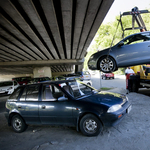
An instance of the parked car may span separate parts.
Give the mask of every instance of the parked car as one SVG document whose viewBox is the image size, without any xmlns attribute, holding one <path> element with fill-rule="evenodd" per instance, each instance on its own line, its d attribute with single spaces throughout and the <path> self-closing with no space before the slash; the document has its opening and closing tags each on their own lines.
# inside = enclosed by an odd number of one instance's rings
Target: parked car
<svg viewBox="0 0 150 150">
<path fill-rule="evenodd" d="M 15 77 L 17 78 L 12 78 L 13 82 L 15 80 L 16 81 L 20 84 L 18 85 L 24 85 L 28 84 L 29 81 L 30 83 L 31 77 Z"/>
<path fill-rule="evenodd" d="M 92 86 L 92 81 L 90 80 L 84 80 L 82 81 L 85 85 L 86 84 L 90 86 Z"/>
<path fill-rule="evenodd" d="M 2 81 L 4 82 L 0 82 L 0 94 L 12 94 L 14 91 L 19 85 L 19 83 L 15 81 Z"/>
<path fill-rule="evenodd" d="M 63 80 L 67 79 L 65 77 L 61 75 L 62 76 L 56 76 L 52 78 L 54 81 Z"/>
<path fill-rule="evenodd" d="M 110 48 L 100 51 L 96 53 L 91 56 L 88 62 L 88 65 L 89 69 L 94 70 L 100 70 L 105 73 L 110 73 L 117 70 L 120 67 L 125 67 L 143 64 L 149 64 L 150 62 L 150 31 L 146 31 L 148 32 L 142 32 L 130 35 L 131 36 L 128 36 L 122 40 L 117 44 L 110 49 Z"/>
<path fill-rule="evenodd" d="M 91 74 L 87 71 L 80 71 L 82 72 L 78 72 L 75 74 L 79 75 L 82 81 L 85 80 L 91 80 Z"/>
<path fill-rule="evenodd" d="M 43 82 L 51 81 L 51 78 L 47 77 L 38 77 L 36 78 L 31 78 L 30 82 L 27 84 L 31 84 Z"/>
<path fill-rule="evenodd" d="M 114 79 L 114 73 L 103 73 L 102 75 L 102 79 L 106 80 L 107 79 Z"/>
<path fill-rule="evenodd" d="M 14 131 L 19 133 L 25 131 L 28 125 L 32 124 L 36 124 L 43 125 L 41 124 L 52 125 L 63 125 L 72 126 L 76 127 L 77 131 L 81 131 L 84 135 L 89 136 L 96 136 L 102 131 L 104 126 L 112 126 L 116 124 L 123 119 L 125 115 L 129 113 L 131 109 L 131 105 L 128 99 L 125 95 L 115 93 L 105 92 L 99 92 L 95 89 L 79 81 L 63 80 L 61 81 L 54 81 L 42 83 L 28 85 L 24 85 L 17 88 L 14 93 L 10 96 L 6 102 L 6 111 L 5 115 L 8 121 L 8 124 L 11 125 Z"/>
<path fill-rule="evenodd" d="M 92 86 L 91 75 L 90 77 L 88 71 L 87 73 L 79 72 L 77 73 L 73 74 L 72 73 L 70 77 L 70 75 L 66 75 L 66 80 L 77 80 L 81 81 L 86 84 L 90 86 Z"/>
</svg>

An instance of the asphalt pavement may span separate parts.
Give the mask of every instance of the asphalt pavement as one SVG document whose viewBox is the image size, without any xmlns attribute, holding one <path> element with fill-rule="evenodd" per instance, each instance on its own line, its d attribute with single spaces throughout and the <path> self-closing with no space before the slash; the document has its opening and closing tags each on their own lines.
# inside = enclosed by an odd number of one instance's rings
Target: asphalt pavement
<svg viewBox="0 0 150 150">
<path fill-rule="evenodd" d="M 5 110 L 5 103 L 8 97 L 9 96 L 0 96 L 0 113 L 4 112 Z"/>
<path fill-rule="evenodd" d="M 114 79 L 108 79 L 104 80 L 100 78 L 100 74 L 98 73 L 94 75 L 92 75 L 92 86 L 97 89 L 99 89 L 103 87 L 110 88 L 118 88 L 125 89 L 126 87 L 126 80 L 125 75 L 116 75 L 115 74 Z"/>
<path fill-rule="evenodd" d="M 4 116 L 4 112 L 0 112 L 0 121 L 1 119 L 0 128 L 0 150 L 67 150 L 125 150 L 149 150 L 150 144 L 150 116 L 149 118 L 150 110 L 149 108 L 150 104 L 150 97 L 137 93 L 130 93 L 127 95 L 132 104 L 132 109 L 130 113 L 117 125 L 115 127 L 105 128 L 102 133 L 95 137 L 88 137 L 84 136 L 79 132 L 77 132 L 75 128 L 70 127 L 58 126 L 29 126 L 25 132 L 21 133 L 14 133 L 11 127 L 7 126 L 7 122 Z M 104 87 L 112 87 L 114 88 L 108 91 L 126 94 L 125 85 L 125 78 L 116 76 L 115 80 L 103 80 L 101 84 Z M 101 87 L 98 83 L 100 79 L 96 76 L 92 76 L 93 86 Z M 3 99 L 4 102 L 4 98 Z"/>
</svg>

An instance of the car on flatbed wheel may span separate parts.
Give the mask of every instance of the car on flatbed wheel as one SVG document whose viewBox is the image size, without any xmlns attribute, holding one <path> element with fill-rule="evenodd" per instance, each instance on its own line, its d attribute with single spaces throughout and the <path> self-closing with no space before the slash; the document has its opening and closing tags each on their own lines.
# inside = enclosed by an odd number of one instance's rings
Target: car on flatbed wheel
<svg viewBox="0 0 150 150">
<path fill-rule="evenodd" d="M 114 79 L 114 73 L 103 73 L 102 75 L 102 79 L 106 80 L 107 79 Z"/>
<path fill-rule="evenodd" d="M 13 130 L 18 133 L 25 131 L 29 125 L 61 125 L 72 126 L 76 127 L 77 131 L 81 131 L 84 135 L 89 136 L 96 136 L 102 131 L 104 126 L 113 126 L 119 122 L 123 119 L 125 115 L 129 113 L 131 109 L 131 104 L 126 96 L 121 94 L 106 92 L 100 92 L 93 88 L 79 81 L 71 80 L 63 80 L 61 81 L 53 81 L 27 85 L 23 85 L 17 88 L 14 93 L 10 96 L 6 102 L 6 110 L 5 117 L 7 118 L 8 124 L 12 126 Z"/>
</svg>

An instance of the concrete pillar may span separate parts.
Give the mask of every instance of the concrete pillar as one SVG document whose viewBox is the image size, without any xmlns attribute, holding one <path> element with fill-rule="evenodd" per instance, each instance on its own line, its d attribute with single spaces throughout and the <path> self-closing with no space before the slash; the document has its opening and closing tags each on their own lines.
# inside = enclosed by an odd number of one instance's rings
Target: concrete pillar
<svg viewBox="0 0 150 150">
<path fill-rule="evenodd" d="M 37 67 L 33 69 L 33 74 L 34 78 L 39 77 L 52 77 L 51 68 L 49 67 Z"/>
<path fill-rule="evenodd" d="M 76 65 L 75 68 L 75 73 L 78 72 L 82 71 L 83 69 L 83 64 L 81 65 Z"/>
</svg>

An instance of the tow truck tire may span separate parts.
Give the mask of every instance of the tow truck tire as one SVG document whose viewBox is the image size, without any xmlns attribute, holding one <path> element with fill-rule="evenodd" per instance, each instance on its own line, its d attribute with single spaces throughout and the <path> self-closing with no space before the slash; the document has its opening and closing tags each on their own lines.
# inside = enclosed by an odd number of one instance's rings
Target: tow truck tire
<svg viewBox="0 0 150 150">
<path fill-rule="evenodd" d="M 138 86 L 135 81 L 134 83 L 133 81 L 132 88 L 132 92 L 138 92 Z"/>
<path fill-rule="evenodd" d="M 131 77 L 130 75 L 131 85 L 131 92 L 138 92 L 139 87 L 140 85 L 139 86 L 140 80 L 140 76 L 138 75 L 132 75 Z"/>
</svg>

